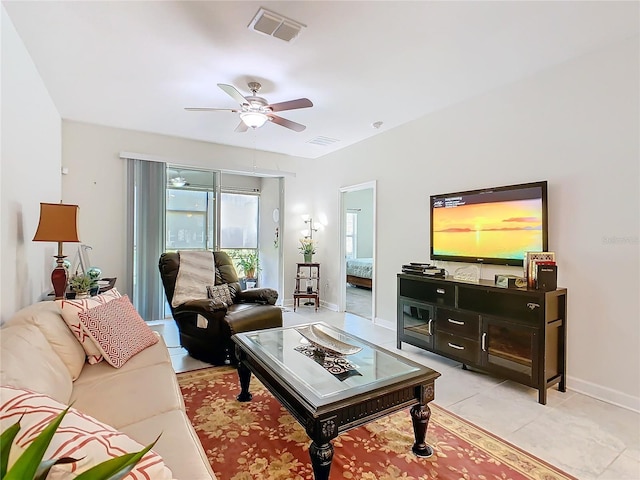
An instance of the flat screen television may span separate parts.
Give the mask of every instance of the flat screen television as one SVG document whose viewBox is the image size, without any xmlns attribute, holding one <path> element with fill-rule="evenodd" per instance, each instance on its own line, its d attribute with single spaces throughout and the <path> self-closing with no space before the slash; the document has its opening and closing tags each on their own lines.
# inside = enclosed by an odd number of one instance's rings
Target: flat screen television
<svg viewBox="0 0 640 480">
<path fill-rule="evenodd" d="M 522 266 L 526 251 L 548 251 L 547 186 L 547 181 L 452 193 L 431 196 L 430 257 L 435 260 Z"/>
</svg>

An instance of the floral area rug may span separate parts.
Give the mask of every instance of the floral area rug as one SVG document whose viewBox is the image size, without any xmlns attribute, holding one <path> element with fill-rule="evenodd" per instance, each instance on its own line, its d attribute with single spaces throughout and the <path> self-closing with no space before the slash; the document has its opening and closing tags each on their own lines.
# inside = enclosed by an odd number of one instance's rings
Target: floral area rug
<svg viewBox="0 0 640 480">
<path fill-rule="evenodd" d="M 414 441 L 411 419 L 408 410 L 399 412 L 341 434 L 333 441 L 334 453 L 330 476 L 332 480 L 342 479 L 357 480 L 414 480 L 443 479 L 520 480 L 524 479 L 553 480 L 575 479 L 514 446 L 431 403 L 432 412 L 426 442 L 434 448 L 434 455 L 427 459 L 414 456 L 410 451 Z M 253 375 L 250 390 L 254 397 L 250 402 L 240 403 L 235 398 L 240 391 L 237 372 L 230 367 L 217 367 L 178 374 L 178 380 L 185 400 L 187 413 L 198 434 L 218 480 L 314 480 L 308 452 L 310 441 L 304 429 Z"/>
</svg>

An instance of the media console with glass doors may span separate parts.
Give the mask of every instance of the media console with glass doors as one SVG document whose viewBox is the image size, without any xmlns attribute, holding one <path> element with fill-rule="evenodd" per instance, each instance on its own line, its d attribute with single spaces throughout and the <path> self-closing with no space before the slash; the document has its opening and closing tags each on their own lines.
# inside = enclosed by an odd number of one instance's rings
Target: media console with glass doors
<svg viewBox="0 0 640 480">
<path fill-rule="evenodd" d="M 397 281 L 398 298 L 397 313 L 397 348 L 404 342 L 461 362 L 464 368 L 470 366 L 538 389 L 538 403 L 546 404 L 548 387 L 556 384 L 563 393 L 566 389 L 566 289 L 562 288 L 551 291 L 498 287 L 488 280 L 481 280 L 477 283 L 458 281 L 447 278 L 434 278 L 408 274 L 398 274 Z"/>
</svg>

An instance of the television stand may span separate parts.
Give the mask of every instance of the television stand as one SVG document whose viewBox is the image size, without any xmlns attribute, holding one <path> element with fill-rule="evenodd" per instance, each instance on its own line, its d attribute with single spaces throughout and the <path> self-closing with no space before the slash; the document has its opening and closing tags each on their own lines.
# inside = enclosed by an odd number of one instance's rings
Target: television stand
<svg viewBox="0 0 640 480">
<path fill-rule="evenodd" d="M 490 281 L 469 282 L 407 274 L 397 274 L 397 348 L 404 342 L 461 362 L 463 369 L 472 368 L 485 371 L 537 389 L 539 403 L 546 404 L 548 388 L 556 384 L 563 393 L 566 389 L 566 326 L 567 290 L 563 288 L 552 291 L 498 287 Z"/>
</svg>

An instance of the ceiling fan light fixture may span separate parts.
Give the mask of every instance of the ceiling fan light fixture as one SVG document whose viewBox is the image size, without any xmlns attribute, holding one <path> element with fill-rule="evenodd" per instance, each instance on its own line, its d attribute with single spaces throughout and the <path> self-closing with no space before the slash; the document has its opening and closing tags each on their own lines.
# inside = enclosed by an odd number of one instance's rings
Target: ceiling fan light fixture
<svg viewBox="0 0 640 480">
<path fill-rule="evenodd" d="M 264 113 L 251 111 L 250 111 L 240 113 L 241 120 L 249 127 L 254 128 L 259 128 L 264 125 L 268 118 Z"/>
<path fill-rule="evenodd" d="M 186 180 L 184 177 L 178 176 L 179 177 L 174 177 L 170 179 L 171 185 L 175 187 L 182 187 L 186 185 Z"/>
</svg>

